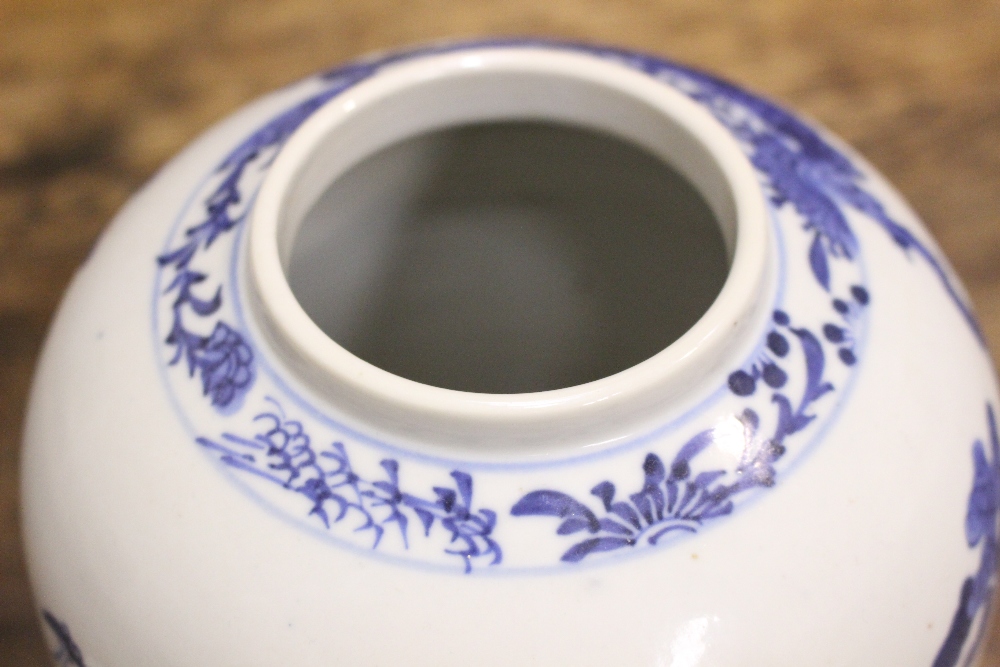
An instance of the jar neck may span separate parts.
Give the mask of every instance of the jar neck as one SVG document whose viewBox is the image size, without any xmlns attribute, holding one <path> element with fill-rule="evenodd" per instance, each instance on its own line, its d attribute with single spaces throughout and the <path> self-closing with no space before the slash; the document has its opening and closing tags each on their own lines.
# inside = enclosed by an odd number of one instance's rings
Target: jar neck
<svg viewBox="0 0 1000 667">
<path fill-rule="evenodd" d="M 447 448 L 462 448 L 465 454 L 538 456 L 567 447 L 600 446 L 628 437 L 679 412 L 725 383 L 725 372 L 748 358 L 769 314 L 775 279 L 766 201 L 753 169 L 731 134 L 705 110 L 664 83 L 619 64 L 586 54 L 537 48 L 501 49 L 483 48 L 415 58 L 392 65 L 326 103 L 291 136 L 269 170 L 252 210 L 243 279 L 254 323 L 270 353 L 331 410 L 390 435 Z M 635 143 L 674 167 L 701 193 L 718 221 L 729 259 L 729 273 L 714 303 L 683 335 L 651 358 L 603 379 L 561 389 L 519 394 L 482 394 L 429 386 L 387 372 L 355 356 L 328 336 L 306 313 L 289 284 L 288 273 L 294 242 L 306 215 L 332 183 L 365 158 L 386 147 L 431 131 L 478 122 L 538 120 L 601 131 Z"/>
</svg>

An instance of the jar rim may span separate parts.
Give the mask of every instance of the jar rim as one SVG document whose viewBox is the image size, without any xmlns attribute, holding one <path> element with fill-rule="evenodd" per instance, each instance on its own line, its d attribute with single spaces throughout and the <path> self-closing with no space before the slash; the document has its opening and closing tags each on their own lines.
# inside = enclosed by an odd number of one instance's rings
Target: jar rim
<svg viewBox="0 0 1000 667">
<path fill-rule="evenodd" d="M 771 243 L 766 200 L 756 173 L 735 138 L 705 109 L 668 84 L 616 61 L 581 52 L 534 46 L 514 48 L 477 47 L 397 61 L 325 103 L 293 133 L 272 163 L 251 210 L 244 283 L 250 293 L 253 317 L 276 355 L 323 399 L 386 430 L 436 441 L 501 445 L 536 441 L 538 435 L 561 441 L 587 431 L 590 439 L 618 441 L 622 424 L 637 416 L 659 414 L 719 372 L 734 356 L 745 355 L 768 311 Z M 329 337 L 308 315 L 293 294 L 286 271 L 297 224 L 332 180 L 377 149 L 418 133 L 465 123 L 530 117 L 557 122 L 578 122 L 630 138 L 663 157 L 664 150 L 675 151 L 670 162 L 703 193 L 720 223 L 730 259 L 729 274 L 714 301 L 690 329 L 657 354 L 629 368 L 585 384 L 539 392 L 515 394 L 482 394 L 426 385 L 385 371 L 354 355 Z M 534 76 L 540 86 L 548 76 L 619 96 L 623 102 L 653 111 L 663 123 L 648 127 L 626 127 L 597 104 L 566 103 L 527 95 L 488 99 L 472 105 L 448 100 L 449 93 L 467 83 L 489 85 L 492 76 L 527 81 Z M 389 125 L 370 110 L 399 102 L 403 94 L 422 89 L 435 91 L 434 103 L 410 112 L 408 123 Z M 330 147 L 352 122 L 360 139 Z"/>
</svg>

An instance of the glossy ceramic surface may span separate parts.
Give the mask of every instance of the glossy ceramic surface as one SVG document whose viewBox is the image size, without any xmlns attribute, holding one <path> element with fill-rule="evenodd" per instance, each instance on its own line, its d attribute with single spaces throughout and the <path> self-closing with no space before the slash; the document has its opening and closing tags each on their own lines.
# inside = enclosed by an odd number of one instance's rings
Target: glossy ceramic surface
<svg viewBox="0 0 1000 667">
<path fill-rule="evenodd" d="M 652 57 L 593 47 L 516 42 L 438 47 L 366 60 L 298 83 L 250 106 L 206 134 L 166 167 L 120 214 L 77 277 L 55 321 L 37 375 L 25 438 L 23 489 L 30 568 L 45 626 L 60 664 L 91 665 L 564 665 L 728 666 L 825 664 L 958 665 L 973 661 L 994 587 L 1000 481 L 996 381 L 966 297 L 936 246 L 897 194 L 837 140 L 785 111 L 719 80 Z M 658 354 L 626 370 L 586 384 L 536 393 L 483 395 L 428 386 L 388 373 L 351 354 L 324 333 L 296 298 L 288 279 L 297 235 L 330 184 L 367 156 L 409 137 L 467 123 L 537 119 L 611 133 L 670 163 L 699 190 L 718 221 L 729 258 L 728 275 L 715 301 L 690 329 Z"/>
</svg>

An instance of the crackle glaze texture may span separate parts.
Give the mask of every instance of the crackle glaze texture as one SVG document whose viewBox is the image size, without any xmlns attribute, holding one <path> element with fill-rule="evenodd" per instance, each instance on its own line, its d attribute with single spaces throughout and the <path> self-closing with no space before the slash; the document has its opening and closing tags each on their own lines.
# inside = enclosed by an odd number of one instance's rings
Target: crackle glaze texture
<svg viewBox="0 0 1000 667">
<path fill-rule="evenodd" d="M 337 68 L 287 88 L 232 117 L 179 157 L 127 207 L 72 286 L 40 367 L 26 440 L 26 519 L 33 576 L 54 658 L 59 665 L 332 664 L 459 664 L 472 654 L 478 664 L 759 665 L 815 664 L 816 646 L 827 646 L 828 664 L 968 665 L 975 659 L 995 585 L 1000 474 L 994 378 L 969 301 L 937 248 L 898 196 L 840 142 L 789 112 L 720 80 L 660 59 L 611 49 L 531 42 L 496 42 L 421 49 Z M 680 409 L 664 408 L 663 418 L 606 447 L 568 449 L 542 458 L 473 456 L 393 435 L 327 402 L 287 370 L 255 323 L 242 269 L 255 198 L 284 144 L 319 109 L 403 62 L 492 49 L 570 53 L 637 72 L 699 104 L 739 144 L 767 197 L 774 285 L 750 353 Z"/>
</svg>

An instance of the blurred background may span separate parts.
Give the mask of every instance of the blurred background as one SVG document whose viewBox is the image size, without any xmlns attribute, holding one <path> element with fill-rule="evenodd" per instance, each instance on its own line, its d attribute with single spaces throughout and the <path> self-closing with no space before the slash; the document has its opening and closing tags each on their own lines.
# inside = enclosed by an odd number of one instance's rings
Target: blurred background
<svg viewBox="0 0 1000 667">
<path fill-rule="evenodd" d="M 48 665 L 26 582 L 18 524 L 17 471 L 20 430 L 31 371 L 47 325 L 69 279 L 106 223 L 129 196 L 171 156 L 203 130 L 254 97 L 320 69 L 368 52 L 444 38 L 525 35 L 609 43 L 663 55 L 713 72 L 768 95 L 821 121 L 856 147 L 896 185 L 930 227 L 968 287 L 995 358 L 1000 355 L 1000 0 L 821 0 L 533 1 L 385 0 L 0 0 L 0 667 Z M 985 664 L 1000 666 L 1000 639 L 995 621 Z"/>
</svg>

